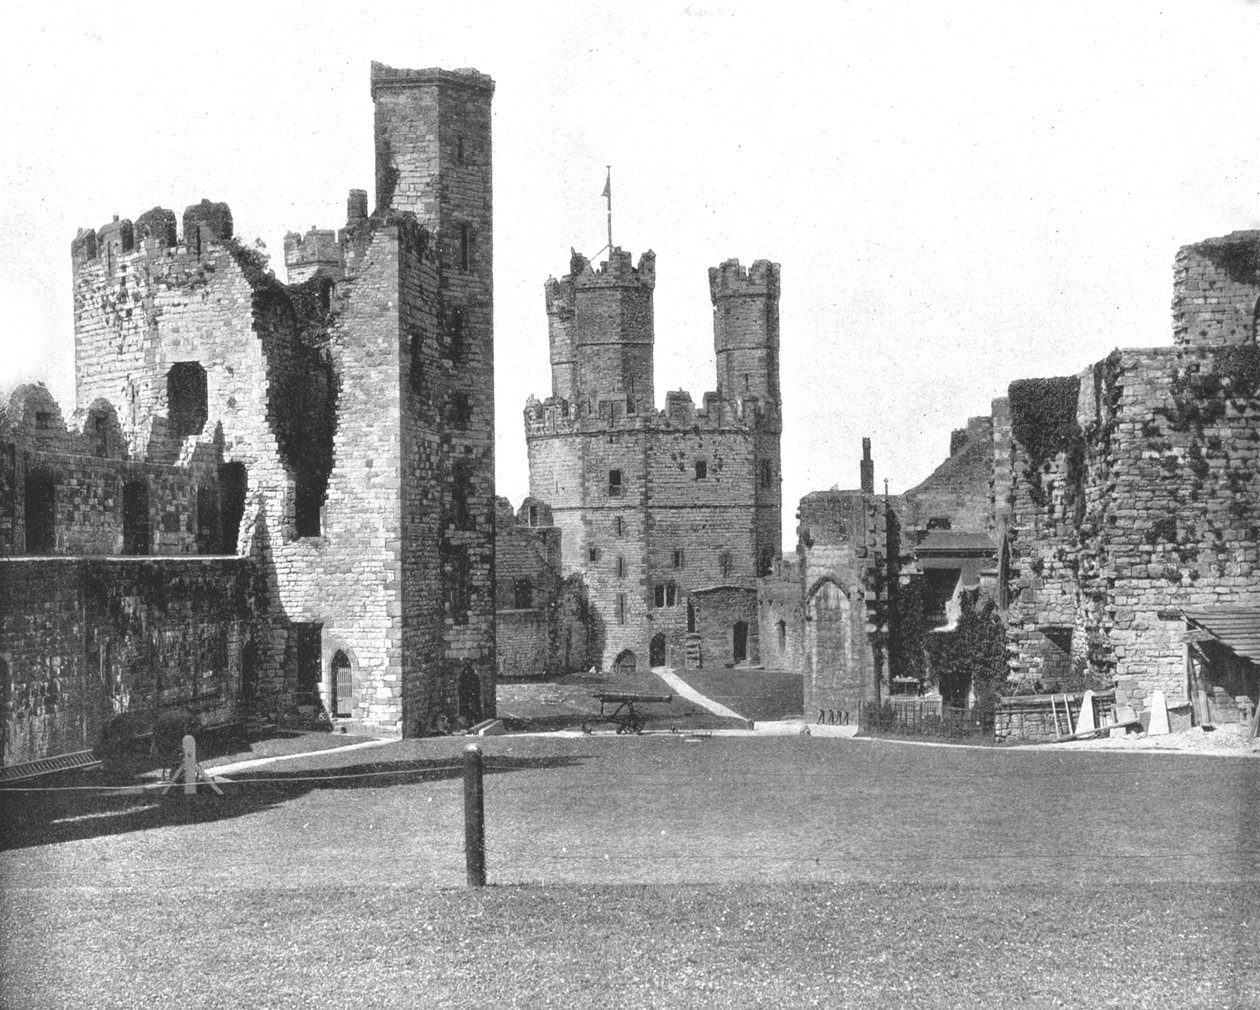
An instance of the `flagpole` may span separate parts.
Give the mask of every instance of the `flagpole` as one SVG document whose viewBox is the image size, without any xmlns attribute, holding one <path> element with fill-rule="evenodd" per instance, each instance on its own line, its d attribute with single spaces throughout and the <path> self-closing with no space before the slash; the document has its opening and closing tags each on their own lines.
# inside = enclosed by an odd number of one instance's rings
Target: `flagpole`
<svg viewBox="0 0 1260 1010">
<path fill-rule="evenodd" d="M 612 247 L 611 198 L 611 166 L 607 165 L 607 171 L 606 184 L 604 192 L 607 202 L 607 220 L 608 246 L 609 254 L 611 257 Z"/>
</svg>

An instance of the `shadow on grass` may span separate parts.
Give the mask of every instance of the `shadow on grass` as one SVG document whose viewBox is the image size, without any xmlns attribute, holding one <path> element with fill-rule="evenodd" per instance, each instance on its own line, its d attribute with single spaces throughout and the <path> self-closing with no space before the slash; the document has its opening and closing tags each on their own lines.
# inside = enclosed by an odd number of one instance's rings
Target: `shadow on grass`
<svg viewBox="0 0 1260 1010">
<path fill-rule="evenodd" d="M 57 785 L 93 785 L 97 788 L 28 791 L 0 791 L 0 850 L 18 849 L 185 824 L 215 822 L 267 811 L 317 790 L 379 789 L 462 778 L 462 764 L 458 756 L 439 759 L 357 763 L 334 768 L 280 771 L 263 767 L 231 775 L 229 781 L 220 781 L 221 797 L 203 783 L 195 795 L 185 796 L 182 785 L 176 785 L 165 796 L 159 790 L 146 790 L 143 794 L 110 792 L 99 779 L 93 783 L 86 775 L 62 779 Z M 495 756 L 485 761 L 486 776 L 525 770 L 574 766 L 586 761 L 582 756 Z"/>
</svg>

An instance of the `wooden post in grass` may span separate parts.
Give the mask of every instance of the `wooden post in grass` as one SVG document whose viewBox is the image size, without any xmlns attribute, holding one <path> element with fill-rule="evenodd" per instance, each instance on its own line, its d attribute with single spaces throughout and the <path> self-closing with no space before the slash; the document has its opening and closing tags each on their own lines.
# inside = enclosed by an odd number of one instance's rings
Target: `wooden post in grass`
<svg viewBox="0 0 1260 1010">
<path fill-rule="evenodd" d="M 469 744 L 464 751 L 464 795 L 465 841 L 467 882 L 470 887 L 482 887 L 486 885 L 485 861 L 483 765 L 481 748 L 476 744 Z"/>
</svg>

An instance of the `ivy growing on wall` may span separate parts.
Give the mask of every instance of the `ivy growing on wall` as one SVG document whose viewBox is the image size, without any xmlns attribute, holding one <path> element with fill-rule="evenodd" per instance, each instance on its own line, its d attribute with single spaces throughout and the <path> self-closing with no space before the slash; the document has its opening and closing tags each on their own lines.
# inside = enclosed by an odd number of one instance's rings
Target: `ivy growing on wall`
<svg viewBox="0 0 1260 1010">
<path fill-rule="evenodd" d="M 1050 463 L 1061 453 L 1066 454 L 1069 486 L 1075 502 L 1084 473 L 1084 439 L 1077 420 L 1077 405 L 1079 397 L 1079 377 L 1071 376 L 1042 379 L 1025 379 L 1011 383 L 1008 391 L 1013 435 L 1028 455 L 1028 465 L 1023 474 L 1030 486 L 1030 498 L 1040 507 L 1045 505 L 1048 494 L 1042 478 Z"/>
<path fill-rule="evenodd" d="M 992 708 L 1007 683 L 1009 669 L 1007 661 L 1005 628 L 996 605 L 989 598 L 981 599 L 978 589 L 960 593 L 961 611 L 957 626 L 952 632 L 931 633 L 925 637 L 925 649 L 929 658 L 932 678 L 943 696 L 953 704 L 964 705 L 969 688 L 974 691 L 976 708 Z"/>
</svg>

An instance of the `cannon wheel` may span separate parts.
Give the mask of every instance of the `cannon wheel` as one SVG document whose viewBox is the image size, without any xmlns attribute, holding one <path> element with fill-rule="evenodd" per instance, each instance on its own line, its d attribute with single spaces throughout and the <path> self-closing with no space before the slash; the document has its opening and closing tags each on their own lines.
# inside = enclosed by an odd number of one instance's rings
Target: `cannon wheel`
<svg viewBox="0 0 1260 1010">
<path fill-rule="evenodd" d="M 618 727 L 617 732 L 620 734 L 641 734 L 646 722 L 645 717 L 635 711 L 627 714 L 624 720 Z"/>
</svg>

